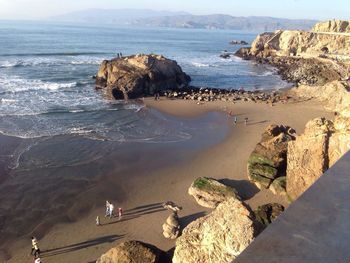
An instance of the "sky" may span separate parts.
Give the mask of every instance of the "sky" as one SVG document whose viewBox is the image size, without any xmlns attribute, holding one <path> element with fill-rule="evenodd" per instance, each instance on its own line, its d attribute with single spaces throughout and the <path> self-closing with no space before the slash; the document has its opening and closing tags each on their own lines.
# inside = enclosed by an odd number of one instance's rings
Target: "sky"
<svg viewBox="0 0 350 263">
<path fill-rule="evenodd" d="M 127 8 L 148 9 L 174 11 L 185 11 L 194 14 L 227 14 L 235 16 L 266 16 L 301 19 L 315 19 L 319 20 L 332 19 L 343 19 L 350 20 L 350 0 L 148 0 L 51 0 L 0 0 L 0 19 L 41 19 L 70 12 L 75 11 L 93 8 L 112 9 Z"/>
</svg>

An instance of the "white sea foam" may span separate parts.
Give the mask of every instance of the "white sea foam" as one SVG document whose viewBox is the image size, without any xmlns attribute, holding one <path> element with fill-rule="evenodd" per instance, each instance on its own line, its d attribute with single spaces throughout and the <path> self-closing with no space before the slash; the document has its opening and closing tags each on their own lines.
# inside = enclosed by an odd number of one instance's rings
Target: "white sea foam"
<svg viewBox="0 0 350 263">
<path fill-rule="evenodd" d="M 19 58 L 6 60 L 4 61 L 0 61 L 0 68 L 24 67 L 46 66 L 63 65 L 99 65 L 104 58 L 103 57 L 85 56 L 81 56 L 73 59 L 70 57 L 71 58 L 49 57 L 33 57 L 25 58 L 17 59 Z"/>
<path fill-rule="evenodd" d="M 47 82 L 41 81 L 43 80 L 29 79 L 24 79 L 17 76 L 13 76 L 9 77 L 0 75 L 0 92 L 7 92 L 14 93 L 27 91 L 40 90 L 46 90 L 53 91 L 64 88 L 72 88 L 76 86 L 78 82 L 61 83 Z"/>
<path fill-rule="evenodd" d="M 191 62 L 191 63 L 193 66 L 201 68 L 202 67 L 210 67 L 210 64 L 208 64 L 197 62 Z"/>
</svg>

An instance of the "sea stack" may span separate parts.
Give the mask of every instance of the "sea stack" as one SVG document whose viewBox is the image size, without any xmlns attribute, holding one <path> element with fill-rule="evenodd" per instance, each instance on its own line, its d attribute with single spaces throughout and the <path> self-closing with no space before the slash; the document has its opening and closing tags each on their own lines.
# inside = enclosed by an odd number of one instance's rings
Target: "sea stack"
<svg viewBox="0 0 350 263">
<path fill-rule="evenodd" d="M 151 54 L 151 55 L 138 54 L 130 56 L 115 58 L 111 60 L 107 60 L 103 61 L 97 74 L 96 79 L 96 89 L 103 89 L 107 94 L 116 99 L 133 99 L 145 96 L 151 96 L 159 92 L 163 92 L 167 90 L 180 90 L 188 85 L 191 79 L 187 74 L 183 72 L 181 68 L 176 61 L 165 58 L 164 56 Z"/>
</svg>

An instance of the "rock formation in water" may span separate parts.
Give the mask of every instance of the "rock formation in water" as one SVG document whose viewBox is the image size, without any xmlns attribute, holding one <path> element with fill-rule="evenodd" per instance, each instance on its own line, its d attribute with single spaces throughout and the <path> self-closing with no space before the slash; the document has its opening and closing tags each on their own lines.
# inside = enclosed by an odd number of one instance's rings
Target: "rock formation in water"
<svg viewBox="0 0 350 263">
<path fill-rule="evenodd" d="M 336 20 L 328 20 L 330 21 L 316 23 L 316 24 L 312 29 L 312 31 L 317 32 L 328 32 L 335 33 L 333 32 L 344 33 L 350 33 L 350 21 Z"/>
<path fill-rule="evenodd" d="M 104 90 L 108 95 L 118 99 L 132 99 L 144 96 L 154 95 L 155 93 L 168 90 L 180 89 L 187 86 L 190 81 L 190 77 L 182 71 L 181 67 L 173 60 L 168 59 L 160 55 L 137 55 L 116 58 L 109 61 L 107 60 L 103 61 L 97 74 L 96 79 L 96 88 Z"/>
<path fill-rule="evenodd" d="M 269 125 L 262 135 L 261 140 L 256 146 L 254 150 L 251 154 L 248 160 L 248 176 L 249 180 L 257 185 L 260 189 L 264 188 L 268 189 L 270 187 L 273 192 L 281 194 L 285 193 L 285 175 L 287 160 L 287 148 L 288 142 L 295 139 L 295 131 L 291 128 L 287 126 Z"/>
<path fill-rule="evenodd" d="M 262 224 L 264 228 L 271 224 L 273 220 L 274 220 L 284 211 L 284 207 L 281 205 L 277 203 L 269 203 L 271 204 L 267 204 L 259 206 L 256 210 L 254 210 L 256 220 L 261 224 Z"/>
<path fill-rule="evenodd" d="M 228 44 L 235 45 L 248 45 L 248 42 L 247 42 L 243 40 L 233 40 Z"/>
<path fill-rule="evenodd" d="M 254 213 L 242 202 L 235 198 L 231 198 L 218 205 L 214 211 L 208 215 L 198 219 L 191 223 L 184 229 L 182 235 L 176 240 L 176 247 L 174 252 L 173 263 L 219 262 L 223 263 L 227 262 L 231 262 L 253 241 L 254 237 L 258 234 L 256 225 L 254 221 Z"/>
<path fill-rule="evenodd" d="M 221 203 L 225 201 L 229 198 L 233 198 L 240 199 L 237 192 L 234 188 L 227 186 L 214 179 L 210 178 L 203 177 L 199 177 L 193 182 L 187 192 L 196 200 L 199 205 L 210 208 L 215 208 Z"/>
<path fill-rule="evenodd" d="M 289 142 L 288 147 L 287 174 L 287 194 L 293 200 L 297 198 L 305 191 L 330 167 L 344 154 L 350 149 L 350 118 L 339 116 L 333 122 L 322 118 L 315 119 L 307 123 L 304 133 L 296 138 L 296 140 Z"/>
<path fill-rule="evenodd" d="M 146 263 L 164 263 L 171 262 L 167 254 L 161 250 L 154 246 L 138 241 L 128 241 L 122 243 L 111 249 L 100 257 L 95 263 L 111 263 L 118 262 L 139 263 L 141 262 Z"/>
</svg>

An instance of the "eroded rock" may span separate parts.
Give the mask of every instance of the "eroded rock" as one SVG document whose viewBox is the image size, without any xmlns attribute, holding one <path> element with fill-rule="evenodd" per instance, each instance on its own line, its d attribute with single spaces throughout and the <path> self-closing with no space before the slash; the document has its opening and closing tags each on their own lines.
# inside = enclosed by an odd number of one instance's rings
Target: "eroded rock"
<svg viewBox="0 0 350 263">
<path fill-rule="evenodd" d="M 239 199 L 237 191 L 233 188 L 222 183 L 212 178 L 203 177 L 199 177 L 193 182 L 187 192 L 192 196 L 193 196 L 199 205 L 210 208 L 214 208 L 229 198 L 234 198 Z"/>
<path fill-rule="evenodd" d="M 313 28 L 312 31 L 317 32 L 330 32 L 335 33 L 333 32 L 340 33 L 350 33 L 350 21 L 338 20 L 327 20 L 329 21 L 321 22 L 317 23 Z"/>
<path fill-rule="evenodd" d="M 169 90 L 180 89 L 188 85 L 190 81 L 190 77 L 182 71 L 181 67 L 173 60 L 168 59 L 162 56 L 153 54 L 151 55 L 136 55 L 113 59 L 109 61 L 107 60 L 103 61 L 97 74 L 96 79 L 96 88 L 105 90 L 104 91 L 109 95 L 117 99 L 131 99 L 155 94 L 155 93 Z"/>
<path fill-rule="evenodd" d="M 329 168 L 344 154 L 350 149 L 350 119 L 340 116 L 333 122 L 324 118 L 317 118 L 307 123 L 304 133 L 288 144 L 287 184 L 287 193 L 292 200 L 296 199 L 305 191 Z"/>
<path fill-rule="evenodd" d="M 260 223 L 265 227 L 266 227 L 273 222 L 272 221 L 276 219 L 284 210 L 284 207 L 281 205 L 277 203 L 269 203 L 271 204 L 267 204 L 260 206 L 254 211 L 256 220 Z"/>
<path fill-rule="evenodd" d="M 256 184 L 258 188 L 269 188 L 274 180 L 285 175 L 287 161 L 286 159 L 288 142 L 295 139 L 295 131 L 287 126 L 269 125 L 262 135 L 261 139 L 250 156 L 248 162 L 248 176 L 249 180 Z M 278 190 L 279 193 L 282 190 Z"/>
<path fill-rule="evenodd" d="M 235 198 L 231 198 L 218 205 L 218 206 L 213 212 L 206 216 L 198 219 L 190 224 L 184 229 L 182 234 L 177 240 L 173 259 L 173 263 L 179 263 L 218 262 L 224 263 L 233 261 L 253 240 L 258 233 L 254 220 L 254 213 L 242 202 Z"/>
<path fill-rule="evenodd" d="M 138 241 L 127 241 L 122 243 L 111 249 L 100 257 L 95 263 L 117 263 L 121 262 L 136 263 L 141 263 L 139 262 L 148 263 L 161 263 L 166 262 L 164 263 L 171 262 L 167 254 L 163 251 L 152 245 L 148 244 Z"/>
<path fill-rule="evenodd" d="M 166 221 L 163 225 L 162 227 L 163 229 L 163 236 L 166 238 L 171 239 L 175 239 L 179 236 L 180 232 L 180 226 L 179 219 L 177 213 L 174 212 L 168 217 Z"/>
</svg>

